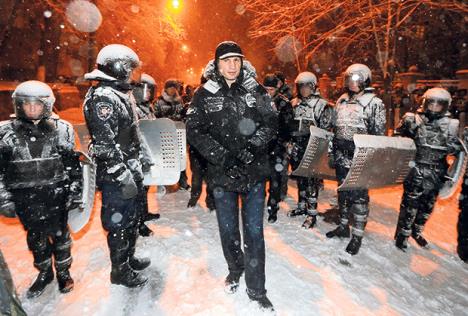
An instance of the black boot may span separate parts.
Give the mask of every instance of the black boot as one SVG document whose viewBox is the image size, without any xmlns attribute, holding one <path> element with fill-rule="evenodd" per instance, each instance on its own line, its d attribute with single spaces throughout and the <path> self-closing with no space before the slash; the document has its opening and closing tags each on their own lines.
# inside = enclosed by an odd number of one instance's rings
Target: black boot
<svg viewBox="0 0 468 316">
<path fill-rule="evenodd" d="M 130 242 L 133 242 L 133 239 L 129 239 L 130 234 L 136 235 L 136 228 L 131 228 L 130 230 L 124 229 L 117 230 L 113 232 L 109 232 L 107 237 L 109 246 L 112 269 L 110 275 L 111 283 L 125 286 L 130 288 L 142 286 L 147 283 L 147 278 L 139 274 L 132 269 L 129 264 L 129 250 Z"/>
<path fill-rule="evenodd" d="M 224 289 L 227 294 L 231 294 L 235 293 L 238 289 L 239 285 L 239 281 L 241 276 L 243 272 L 237 273 L 230 272 L 225 279 L 225 287 Z"/>
<path fill-rule="evenodd" d="M 300 202 L 297 208 L 287 213 L 289 214 L 286 214 L 290 217 L 293 217 L 305 215 L 307 214 L 307 211 L 306 206 L 304 201 L 304 203 Z"/>
<path fill-rule="evenodd" d="M 260 309 L 264 311 L 273 312 L 275 311 L 273 305 L 266 295 L 267 294 L 257 294 L 251 290 L 247 289 L 247 292 L 249 299 L 258 303 Z"/>
<path fill-rule="evenodd" d="M 362 240 L 362 236 L 358 236 L 353 234 L 351 239 L 345 251 L 352 255 L 356 255 L 358 253 L 361 246 Z"/>
<path fill-rule="evenodd" d="M 191 187 L 188 183 L 187 180 L 186 172 L 184 171 L 182 171 L 180 177 L 178 184 L 179 184 L 179 190 L 184 190 L 189 191 Z"/>
<path fill-rule="evenodd" d="M 428 243 L 426 239 L 420 234 L 414 233 L 412 233 L 412 237 L 420 247 L 424 248 L 428 248 Z"/>
<path fill-rule="evenodd" d="M 133 288 L 142 286 L 146 284 L 148 280 L 147 278 L 132 270 L 128 262 L 126 262 L 119 265 L 112 264 L 112 268 L 110 278 L 112 284 L 121 285 L 129 288 Z"/>
<path fill-rule="evenodd" d="M 349 238 L 350 236 L 350 230 L 349 225 L 346 225 L 340 224 L 337 228 L 333 230 L 326 233 L 326 237 L 329 238 L 339 237 L 340 238 Z"/>
<path fill-rule="evenodd" d="M 317 220 L 316 215 L 307 215 L 307 216 L 303 224 L 302 225 L 303 228 L 308 229 L 312 229 L 316 224 Z"/>
<path fill-rule="evenodd" d="M 74 286 L 74 280 L 72 279 L 68 269 L 60 271 L 57 271 L 57 279 L 59 287 L 59 291 L 62 293 L 67 293 L 73 290 Z"/>
<path fill-rule="evenodd" d="M 144 222 L 149 221 L 156 220 L 160 218 L 160 214 L 158 213 L 148 213 L 143 216 L 143 220 Z"/>
<path fill-rule="evenodd" d="M 277 218 L 278 209 L 279 211 L 279 206 L 277 205 L 270 205 L 272 206 L 268 206 L 267 210 L 269 215 L 268 218 L 268 222 L 271 223 L 271 224 L 276 222 L 278 217 Z"/>
<path fill-rule="evenodd" d="M 412 229 L 411 237 L 412 235 L 412 237 L 420 247 L 424 248 L 428 248 L 428 243 L 426 239 L 422 236 L 422 232 L 424 228 L 424 225 L 413 224 Z"/>
<path fill-rule="evenodd" d="M 404 235 L 401 233 L 396 233 L 395 238 L 395 245 L 396 247 L 404 252 L 406 252 L 406 251 L 408 247 L 408 237 Z"/>
<path fill-rule="evenodd" d="M 127 233 L 129 244 L 129 252 L 128 250 L 129 263 L 130 267 L 134 270 L 139 271 L 143 270 L 150 266 L 151 262 L 152 261 L 148 258 L 139 258 L 135 257 L 136 245 L 136 241 L 138 237 L 138 235 L 135 229 L 129 229 L 128 228 Z"/>
<path fill-rule="evenodd" d="M 152 235 L 153 233 L 153 232 L 145 223 L 141 222 L 139 225 L 138 230 L 140 236 L 144 237 L 148 237 Z"/>
<path fill-rule="evenodd" d="M 216 210 L 216 206 L 214 200 L 212 199 L 207 199 L 206 202 L 206 204 L 208 208 L 210 211 L 211 212 Z"/>
<path fill-rule="evenodd" d="M 49 284 L 53 281 L 54 277 L 51 261 L 50 258 L 48 261 L 38 264 L 34 264 L 40 271 L 36 279 L 27 292 L 27 298 L 34 298 L 40 296 L 43 292 L 48 284 Z"/>
<path fill-rule="evenodd" d="M 188 202 L 187 207 L 187 208 L 191 208 L 195 207 L 197 203 L 199 198 L 194 196 L 191 196 Z"/>
</svg>

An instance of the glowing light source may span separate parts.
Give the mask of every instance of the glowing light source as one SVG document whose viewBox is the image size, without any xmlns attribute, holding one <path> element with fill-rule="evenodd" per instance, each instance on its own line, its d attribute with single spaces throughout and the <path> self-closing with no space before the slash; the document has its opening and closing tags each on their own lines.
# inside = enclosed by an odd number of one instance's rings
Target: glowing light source
<svg viewBox="0 0 468 316">
<path fill-rule="evenodd" d="M 172 0 L 171 3 L 172 8 L 175 10 L 179 10 L 181 6 L 181 4 L 179 0 Z"/>
</svg>

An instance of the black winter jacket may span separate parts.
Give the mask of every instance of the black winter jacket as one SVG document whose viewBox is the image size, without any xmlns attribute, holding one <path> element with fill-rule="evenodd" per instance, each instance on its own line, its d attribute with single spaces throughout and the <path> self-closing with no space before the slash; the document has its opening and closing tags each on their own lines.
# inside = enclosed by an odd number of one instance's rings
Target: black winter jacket
<svg viewBox="0 0 468 316">
<path fill-rule="evenodd" d="M 210 80 L 196 91 L 187 113 L 187 136 L 189 144 L 198 150 L 203 157 L 208 160 L 207 181 L 212 188 L 235 192 L 247 192 L 256 184 L 266 180 L 270 172 L 268 152 L 270 142 L 277 138 L 277 118 L 271 106 L 271 100 L 266 91 L 255 79 L 255 71 L 248 61 L 244 61 L 241 72 L 236 82 L 229 87 L 223 78 L 215 71 L 213 61 L 205 69 L 205 77 Z M 243 149 L 248 149 L 255 157 L 252 163 L 246 165 L 235 158 Z M 227 170 L 234 165 L 238 167 L 245 173 L 242 177 L 233 179 L 226 174 Z"/>
</svg>

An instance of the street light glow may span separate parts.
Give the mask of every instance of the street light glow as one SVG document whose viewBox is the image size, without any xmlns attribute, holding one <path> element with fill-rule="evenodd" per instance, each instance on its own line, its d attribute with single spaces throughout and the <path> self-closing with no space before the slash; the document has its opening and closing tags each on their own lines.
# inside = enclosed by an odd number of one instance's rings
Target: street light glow
<svg viewBox="0 0 468 316">
<path fill-rule="evenodd" d="M 178 0 L 172 0 L 172 7 L 175 9 L 179 9 L 180 7 L 180 1 Z"/>
</svg>

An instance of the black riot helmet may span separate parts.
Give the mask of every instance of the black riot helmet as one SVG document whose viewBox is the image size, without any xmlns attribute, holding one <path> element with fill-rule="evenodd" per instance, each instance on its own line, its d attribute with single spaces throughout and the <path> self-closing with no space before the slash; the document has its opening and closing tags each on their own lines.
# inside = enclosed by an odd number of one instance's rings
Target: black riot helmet
<svg viewBox="0 0 468 316">
<path fill-rule="evenodd" d="M 425 115 L 430 119 L 435 119 L 443 117 L 447 112 L 452 100 L 450 93 L 446 90 L 442 88 L 431 88 L 425 92 L 422 98 L 422 107 Z"/>
<path fill-rule="evenodd" d="M 118 44 L 112 44 L 106 46 L 99 51 L 96 62 L 98 70 L 115 79 L 119 81 L 125 82 L 129 80 L 132 72 L 134 70 L 140 65 L 140 61 L 138 56 L 133 50 L 128 47 L 124 45 Z"/>
<path fill-rule="evenodd" d="M 362 64 L 353 64 L 346 69 L 344 79 L 344 86 L 349 92 L 358 93 L 371 85 L 371 70 L 366 65 Z M 359 91 L 352 91 L 352 86 L 357 86 L 359 89 Z"/>
<path fill-rule="evenodd" d="M 31 120 L 47 118 L 51 116 L 53 107 L 55 101 L 55 97 L 53 92 L 51 88 L 46 84 L 40 81 L 32 80 L 21 83 L 18 85 L 12 95 L 13 102 L 15 114 L 17 118 Z M 24 105 L 33 103 L 39 103 L 43 105 L 42 113 L 37 117 L 28 117 L 24 110 Z"/>
<path fill-rule="evenodd" d="M 317 77 L 311 72 L 305 71 L 307 72 L 302 72 L 296 77 L 295 82 L 296 86 L 297 94 L 303 97 L 300 92 L 302 87 L 306 86 L 310 87 L 312 95 L 316 93 L 317 81 Z"/>
<path fill-rule="evenodd" d="M 143 73 L 140 78 L 139 82 L 135 84 L 133 91 L 133 94 L 138 105 L 139 104 L 147 102 L 151 102 L 154 100 L 156 88 L 156 83 L 153 77 L 147 74 Z"/>
</svg>

